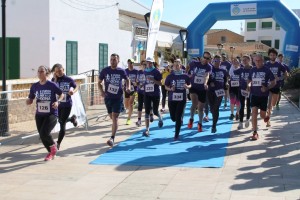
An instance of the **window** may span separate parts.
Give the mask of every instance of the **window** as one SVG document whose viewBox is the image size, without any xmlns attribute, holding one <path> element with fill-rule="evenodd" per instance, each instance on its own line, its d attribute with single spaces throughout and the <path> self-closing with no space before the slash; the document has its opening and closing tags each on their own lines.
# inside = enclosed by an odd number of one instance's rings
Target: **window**
<svg viewBox="0 0 300 200">
<path fill-rule="evenodd" d="M 272 29 L 272 22 L 262 22 L 262 27 L 260 28 L 265 29 Z"/>
<path fill-rule="evenodd" d="M 100 71 L 104 68 L 108 66 L 108 44 L 100 43 L 99 46 L 99 71 Z"/>
<path fill-rule="evenodd" d="M 256 31 L 256 22 L 248 22 L 247 25 L 247 31 Z"/>
<path fill-rule="evenodd" d="M 246 42 L 255 42 L 255 40 L 246 40 Z"/>
<path fill-rule="evenodd" d="M 279 49 L 280 45 L 280 40 L 275 40 L 275 46 L 273 46 L 277 49 Z"/>
<path fill-rule="evenodd" d="M 67 41 L 66 44 L 66 74 L 69 75 L 76 75 L 78 72 L 78 46 L 76 41 Z"/>
<path fill-rule="evenodd" d="M 272 41 L 270 40 L 261 40 L 261 44 L 262 43 L 270 47 L 272 46 Z"/>
<path fill-rule="evenodd" d="M 226 43 L 226 36 L 221 36 L 221 43 Z"/>
<path fill-rule="evenodd" d="M 275 30 L 280 30 L 280 26 L 277 22 L 276 25 Z"/>
</svg>

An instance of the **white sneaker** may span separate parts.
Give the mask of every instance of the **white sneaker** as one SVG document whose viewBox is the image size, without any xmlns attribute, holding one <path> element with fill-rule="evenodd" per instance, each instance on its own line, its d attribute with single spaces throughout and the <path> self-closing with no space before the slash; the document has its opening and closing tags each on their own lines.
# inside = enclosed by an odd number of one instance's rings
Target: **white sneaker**
<svg viewBox="0 0 300 200">
<path fill-rule="evenodd" d="M 245 123 L 245 128 L 248 128 L 250 124 L 250 120 L 247 120 Z"/>
<path fill-rule="evenodd" d="M 241 122 L 239 122 L 239 124 L 237 128 L 238 130 L 243 129 L 243 123 Z"/>
</svg>

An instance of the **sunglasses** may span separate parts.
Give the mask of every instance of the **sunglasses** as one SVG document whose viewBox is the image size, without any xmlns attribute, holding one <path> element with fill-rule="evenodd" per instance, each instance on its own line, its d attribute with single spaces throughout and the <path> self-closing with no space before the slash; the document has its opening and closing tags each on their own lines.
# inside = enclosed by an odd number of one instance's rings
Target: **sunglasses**
<svg viewBox="0 0 300 200">
<path fill-rule="evenodd" d="M 203 57 L 204 59 L 208 60 L 212 59 L 209 57 Z"/>
</svg>

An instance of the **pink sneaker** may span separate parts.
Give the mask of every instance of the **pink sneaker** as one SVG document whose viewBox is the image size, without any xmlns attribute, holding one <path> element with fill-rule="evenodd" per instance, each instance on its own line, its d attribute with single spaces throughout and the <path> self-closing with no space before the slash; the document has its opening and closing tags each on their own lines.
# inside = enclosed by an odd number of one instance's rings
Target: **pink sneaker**
<svg viewBox="0 0 300 200">
<path fill-rule="evenodd" d="M 54 159 L 58 150 L 57 149 L 56 144 L 55 144 L 51 146 L 50 149 L 50 154 L 52 155 L 53 159 Z"/>
<path fill-rule="evenodd" d="M 52 157 L 51 153 L 48 153 L 46 157 L 45 156 L 44 161 L 48 161 L 53 160 L 53 155 Z"/>
</svg>

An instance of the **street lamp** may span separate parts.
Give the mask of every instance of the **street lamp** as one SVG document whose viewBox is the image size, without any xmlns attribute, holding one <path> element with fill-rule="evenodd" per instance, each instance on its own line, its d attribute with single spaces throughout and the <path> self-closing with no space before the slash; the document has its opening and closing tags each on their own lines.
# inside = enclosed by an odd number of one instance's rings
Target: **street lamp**
<svg viewBox="0 0 300 200">
<path fill-rule="evenodd" d="M 187 39 L 188 34 L 188 30 L 186 29 L 183 29 L 179 30 L 180 37 L 182 41 L 182 55 L 184 59 L 184 65 L 185 63 L 186 65 L 185 60 L 187 57 L 187 51 L 185 51 L 185 43 Z"/>
<path fill-rule="evenodd" d="M 217 46 L 219 54 L 221 54 L 221 52 L 223 48 L 224 45 L 220 43 L 218 44 L 217 45 Z"/>
<path fill-rule="evenodd" d="M 230 46 L 231 58 L 232 60 L 233 58 L 233 54 L 235 50 L 235 47 L 234 46 Z"/>
<path fill-rule="evenodd" d="M 150 14 L 152 13 L 149 12 L 145 14 L 144 17 L 146 23 L 148 28 L 149 28 Z"/>
</svg>

